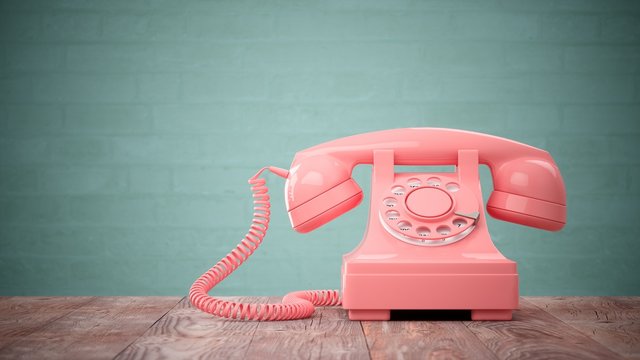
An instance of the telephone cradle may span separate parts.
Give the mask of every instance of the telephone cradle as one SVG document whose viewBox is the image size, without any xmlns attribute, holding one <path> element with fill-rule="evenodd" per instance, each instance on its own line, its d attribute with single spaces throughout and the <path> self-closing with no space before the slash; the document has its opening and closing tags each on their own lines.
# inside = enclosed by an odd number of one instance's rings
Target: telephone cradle
<svg viewBox="0 0 640 360">
<path fill-rule="evenodd" d="M 470 310 L 472 320 L 510 320 L 514 309 L 518 308 L 518 276 L 515 262 L 504 257 L 494 245 L 488 231 L 483 204 L 478 168 L 481 163 L 487 165 L 492 173 L 494 189 L 487 203 L 487 212 L 497 219 L 551 231 L 559 231 L 566 223 L 566 192 L 559 169 L 546 151 L 503 138 L 467 131 L 433 128 L 412 128 L 381 131 L 346 137 L 315 146 L 297 153 L 289 170 L 272 167 L 264 168 L 249 180 L 254 194 L 254 219 L 247 235 L 235 249 L 193 283 L 189 294 L 191 302 L 201 310 L 222 317 L 251 320 L 287 320 L 312 316 L 315 306 L 343 305 L 351 320 L 389 320 L 391 310 Z M 354 250 L 343 256 L 341 293 L 335 290 L 300 291 L 286 295 L 281 304 L 246 304 L 211 297 L 208 292 L 239 266 L 257 249 L 269 227 L 270 203 L 264 179 L 259 177 L 265 168 L 286 179 L 285 190 L 286 206 L 293 229 L 302 233 L 312 231 L 357 206 L 363 199 L 362 190 L 351 177 L 352 169 L 359 164 L 373 164 L 368 227 L 362 241 Z M 395 173 L 394 165 L 455 165 L 455 172 L 423 173 Z"/>
</svg>

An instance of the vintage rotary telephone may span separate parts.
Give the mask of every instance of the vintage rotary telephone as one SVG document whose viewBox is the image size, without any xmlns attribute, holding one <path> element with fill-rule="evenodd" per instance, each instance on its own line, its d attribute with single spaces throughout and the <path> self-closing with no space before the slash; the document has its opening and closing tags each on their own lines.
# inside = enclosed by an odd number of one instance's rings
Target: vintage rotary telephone
<svg viewBox="0 0 640 360">
<path fill-rule="evenodd" d="M 433 128 L 408 128 L 374 132 L 337 139 L 297 152 L 289 170 L 272 167 L 264 168 L 249 180 L 254 196 L 254 219 L 246 236 L 234 250 L 193 283 L 189 294 L 192 304 L 204 311 L 218 316 L 237 319 L 270 320 L 297 319 L 312 316 L 315 306 L 343 305 L 352 320 L 389 320 L 390 310 L 409 309 L 452 309 L 471 310 L 472 320 L 509 320 L 518 305 L 518 278 L 515 262 L 505 258 L 493 245 L 487 228 L 478 173 L 478 164 L 488 164 L 492 174 L 494 189 L 487 204 L 487 210 L 494 218 L 551 231 L 561 230 L 566 221 L 566 197 L 564 184 L 559 169 L 546 151 L 503 138 L 467 131 Z M 281 304 L 250 304 L 227 301 L 209 296 L 208 292 L 245 261 L 261 243 L 268 228 L 270 203 L 265 182 L 259 175 L 266 169 L 286 179 L 286 206 L 293 229 L 302 233 L 312 231 L 357 206 L 363 198 L 362 190 L 351 177 L 353 167 L 359 164 L 373 164 L 371 200 L 368 225 L 364 238 L 357 248 L 343 257 L 342 274 L 342 294 L 335 290 L 301 291 L 288 294 Z M 447 165 L 456 164 L 455 173 L 394 173 L 394 165 Z"/>
</svg>

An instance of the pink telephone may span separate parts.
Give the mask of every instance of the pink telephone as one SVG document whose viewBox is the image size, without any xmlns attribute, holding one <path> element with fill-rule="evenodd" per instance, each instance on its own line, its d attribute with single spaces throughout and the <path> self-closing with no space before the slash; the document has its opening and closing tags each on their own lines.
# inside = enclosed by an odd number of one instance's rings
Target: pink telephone
<svg viewBox="0 0 640 360">
<path fill-rule="evenodd" d="M 264 168 L 249 180 L 254 194 L 254 220 L 246 236 L 234 250 L 193 283 L 189 299 L 199 309 L 218 316 L 237 319 L 268 320 L 296 319 L 312 316 L 315 306 L 343 305 L 352 320 L 389 320 L 390 310 L 409 309 L 452 309 L 471 310 L 472 320 L 511 320 L 513 309 L 518 308 L 518 278 L 515 262 L 505 258 L 492 244 L 484 215 L 478 169 L 479 164 L 489 165 L 495 186 L 487 205 L 488 213 L 498 219 L 552 231 L 560 230 L 566 222 L 566 197 L 564 184 L 559 169 L 546 151 L 499 137 L 459 130 L 431 128 L 409 128 L 374 132 L 342 138 L 315 146 L 297 153 L 289 170 L 272 167 Z M 281 304 L 245 304 L 214 298 L 207 293 L 247 259 L 262 241 L 268 228 L 270 203 L 264 179 L 258 177 L 265 168 L 286 179 L 286 206 L 293 229 L 303 233 L 312 231 L 358 205 L 362 199 L 362 190 L 351 177 L 352 169 L 359 164 L 373 164 L 371 200 L 368 226 L 364 238 L 357 248 L 343 257 L 342 274 L 342 297 L 337 290 L 302 291 L 288 294 Z M 394 165 L 446 165 L 457 164 L 456 173 L 394 173 Z"/>
</svg>

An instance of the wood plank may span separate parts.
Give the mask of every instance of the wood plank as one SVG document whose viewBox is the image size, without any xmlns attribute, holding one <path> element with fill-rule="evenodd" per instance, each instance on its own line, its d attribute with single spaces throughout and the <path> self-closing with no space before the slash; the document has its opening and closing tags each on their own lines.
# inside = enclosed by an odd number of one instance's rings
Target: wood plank
<svg viewBox="0 0 640 360">
<path fill-rule="evenodd" d="M 77 297 L 56 298 L 46 297 L 2 297 L 0 301 L 0 358 L 110 358 L 117 354 L 117 358 L 272 358 L 351 358 L 355 359 L 447 357 L 496 358 L 540 357 L 547 358 L 639 358 L 640 330 L 640 297 L 581 297 L 529 298 L 521 300 L 521 309 L 514 313 L 514 320 L 510 322 L 393 321 L 389 322 L 361 322 L 349 321 L 345 310 L 338 307 L 318 308 L 313 318 L 294 321 L 270 322 L 233 321 L 215 318 L 196 309 L 184 298 L 178 303 L 179 298 L 117 297 L 111 298 Z M 234 300 L 258 303 L 277 302 L 281 298 L 241 297 Z"/>
<path fill-rule="evenodd" d="M 608 349 L 525 299 L 520 299 L 520 309 L 514 312 L 513 321 L 499 322 L 485 321 L 467 322 L 467 327 L 492 351 L 501 359 L 524 358 L 573 359 L 617 359 L 621 358 L 618 354 Z"/>
<path fill-rule="evenodd" d="M 0 300 L 0 354 L 4 348 L 65 315 L 95 299 L 94 297 L 2 297 Z"/>
<path fill-rule="evenodd" d="M 615 352 L 628 358 L 640 359 L 640 298 L 636 297 L 528 297 L 527 300 L 591 338 Z"/>
<path fill-rule="evenodd" d="M 464 322 L 458 321 L 363 321 L 362 324 L 370 351 L 372 359 L 393 359 L 404 358 L 408 359 L 421 358 L 471 358 L 496 359 L 495 355 L 466 327 Z"/>
<path fill-rule="evenodd" d="M 526 297 L 526 300 L 540 307 L 546 311 L 563 320 L 576 321 L 627 321 L 640 320 L 640 297 Z"/>
<path fill-rule="evenodd" d="M 112 358 L 145 331 L 159 318 L 175 305 L 181 299 L 177 297 L 100 297 L 83 305 L 4 348 L 0 354 L 0 358 L 19 358 L 23 357 L 34 358 L 59 359 L 79 358 L 86 359 L 101 359 Z"/>
<path fill-rule="evenodd" d="M 349 359 L 369 359 L 369 353 L 360 322 L 348 321 L 345 309 L 333 307 L 319 307 L 311 318 L 291 321 L 259 322 L 249 348 L 246 354 L 247 358 L 264 359 L 262 358 L 279 359 L 303 358 L 308 359 L 328 358 Z M 271 297 L 268 302 L 280 302 L 282 297 Z"/>
<path fill-rule="evenodd" d="M 183 298 L 180 303 L 148 330 L 132 344 L 117 355 L 118 359 L 164 358 L 173 359 L 188 359 L 211 358 L 238 359 L 244 358 L 251 342 L 253 333 L 260 322 L 222 319 L 200 311 L 191 305 L 187 298 Z M 226 299 L 243 302 L 254 303 L 263 303 L 267 302 L 267 297 L 223 297 Z"/>
</svg>

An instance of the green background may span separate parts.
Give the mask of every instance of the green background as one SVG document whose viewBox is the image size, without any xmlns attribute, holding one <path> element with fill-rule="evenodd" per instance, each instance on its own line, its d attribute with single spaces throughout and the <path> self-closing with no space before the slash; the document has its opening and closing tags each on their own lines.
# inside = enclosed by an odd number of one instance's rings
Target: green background
<svg viewBox="0 0 640 360">
<path fill-rule="evenodd" d="M 568 192 L 568 224 L 560 233 L 552 233 L 489 219 L 490 232 L 502 252 L 519 263 L 522 295 L 640 295 L 639 225 L 640 173 L 640 7 L 635 1 L 421 1 L 405 0 L 393 1 L 87 1 L 0 1 L 0 295 L 185 294 L 192 281 L 240 241 L 251 219 L 251 199 L 246 179 L 264 165 L 288 167 L 296 151 L 334 138 L 379 129 L 426 126 L 475 130 L 509 138 L 549 150 L 562 171 Z M 364 231 L 368 202 L 310 234 L 302 235 L 290 230 L 282 196 L 283 179 L 267 176 L 273 197 L 272 227 L 260 251 L 216 290 L 217 294 L 280 295 L 295 289 L 339 287 L 340 257 L 358 244 Z M 354 178 L 368 191 L 370 166 L 357 167 Z M 485 197 L 492 188 L 486 168 L 481 169 Z"/>
</svg>

